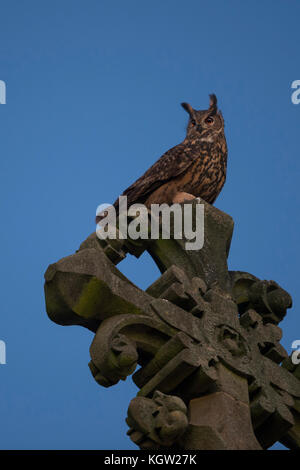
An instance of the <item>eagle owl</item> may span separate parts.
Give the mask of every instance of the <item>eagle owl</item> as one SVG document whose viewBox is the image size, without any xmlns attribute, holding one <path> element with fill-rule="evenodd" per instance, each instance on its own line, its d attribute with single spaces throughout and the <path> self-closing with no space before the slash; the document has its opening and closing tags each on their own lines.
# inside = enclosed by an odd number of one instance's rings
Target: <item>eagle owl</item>
<svg viewBox="0 0 300 470">
<path fill-rule="evenodd" d="M 183 142 L 172 148 L 160 157 L 142 176 L 123 192 L 122 196 L 127 196 L 128 207 L 135 203 L 143 203 L 150 209 L 151 204 L 173 204 L 200 197 L 209 203 L 213 204 L 225 183 L 227 162 L 227 146 L 224 131 L 224 119 L 217 106 L 217 98 L 213 93 L 210 97 L 209 109 L 205 110 L 195 110 L 187 103 L 181 103 L 182 107 L 189 113 L 189 119 L 186 136 Z M 96 217 L 96 224 L 106 215 L 102 213 Z M 118 200 L 113 204 L 118 212 Z"/>
</svg>

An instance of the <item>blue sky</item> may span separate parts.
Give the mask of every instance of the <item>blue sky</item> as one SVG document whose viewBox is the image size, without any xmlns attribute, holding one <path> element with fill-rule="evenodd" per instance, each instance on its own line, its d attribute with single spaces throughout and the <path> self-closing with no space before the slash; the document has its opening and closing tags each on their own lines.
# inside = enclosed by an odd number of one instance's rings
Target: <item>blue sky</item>
<svg viewBox="0 0 300 470">
<path fill-rule="evenodd" d="M 92 333 L 80 327 L 61 327 L 51 322 L 46 315 L 43 294 L 43 274 L 49 264 L 73 252 L 94 229 L 94 215 L 98 204 L 112 201 L 162 154 L 184 138 L 187 116 L 179 103 L 186 100 L 199 109 L 207 107 L 209 93 L 216 92 L 224 115 L 229 152 L 227 183 L 215 205 L 235 218 L 235 228 L 229 261 L 230 269 L 248 271 L 263 279 L 274 279 L 293 295 L 294 305 L 281 325 L 285 334 L 282 343 L 290 353 L 292 341 L 300 338 L 299 309 L 299 138 L 300 106 L 291 103 L 291 82 L 299 78 L 300 1 L 268 0 L 245 2 L 234 0 L 208 2 L 200 0 L 105 1 L 101 0 L 0 1 L 0 77 L 7 85 L 7 105 L 0 105 L 1 137 L 1 287 L 0 339 L 7 344 L 7 365 L 0 365 L 1 401 L 1 448 L 135 449 L 126 435 L 125 417 L 129 401 L 138 391 L 129 379 L 110 389 L 102 389 L 94 381 L 87 367 Z M 160 274 L 152 261 L 146 254 L 139 260 L 128 258 L 118 266 L 126 275 L 144 289 Z"/>
</svg>

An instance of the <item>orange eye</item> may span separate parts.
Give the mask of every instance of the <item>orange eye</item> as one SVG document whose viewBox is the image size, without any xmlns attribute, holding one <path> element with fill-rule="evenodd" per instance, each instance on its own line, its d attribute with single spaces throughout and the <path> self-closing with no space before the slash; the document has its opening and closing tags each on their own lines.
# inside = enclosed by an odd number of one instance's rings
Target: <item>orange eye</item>
<svg viewBox="0 0 300 470">
<path fill-rule="evenodd" d="M 196 121 L 195 120 L 191 120 L 191 126 L 194 127 L 196 125 Z"/>
<path fill-rule="evenodd" d="M 211 116 L 209 116 L 205 119 L 205 123 L 209 124 L 213 124 L 214 120 Z"/>
</svg>

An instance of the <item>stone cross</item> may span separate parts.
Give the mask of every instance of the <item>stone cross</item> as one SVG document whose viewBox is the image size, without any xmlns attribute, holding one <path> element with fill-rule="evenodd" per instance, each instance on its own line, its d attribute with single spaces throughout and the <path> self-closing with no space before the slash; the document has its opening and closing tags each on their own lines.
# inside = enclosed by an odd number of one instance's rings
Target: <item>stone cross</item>
<svg viewBox="0 0 300 470">
<path fill-rule="evenodd" d="M 94 332 L 95 336 L 90 349 L 91 360 L 89 366 L 92 374 L 98 384 L 107 388 L 133 374 L 133 380 L 140 390 L 129 406 L 127 421 L 129 428 L 128 435 L 142 449 L 156 448 L 181 449 L 266 449 L 279 440 L 290 448 L 300 448 L 300 365 L 295 366 L 280 343 L 282 332 L 278 325 L 291 305 L 291 297 L 276 282 L 261 280 L 248 273 L 228 270 L 227 261 L 233 230 L 233 221 L 231 217 L 201 200 L 204 205 L 205 240 L 202 250 L 184 250 L 185 240 L 170 239 L 146 240 L 99 240 L 95 233 L 87 238 L 76 253 L 49 266 L 45 274 L 46 309 L 50 319 L 61 325 L 81 325 Z M 137 287 L 115 267 L 128 253 L 139 257 L 146 249 L 161 270 L 161 275 L 145 292 Z M 195 211 L 198 201 L 193 201 L 191 210 Z"/>
</svg>

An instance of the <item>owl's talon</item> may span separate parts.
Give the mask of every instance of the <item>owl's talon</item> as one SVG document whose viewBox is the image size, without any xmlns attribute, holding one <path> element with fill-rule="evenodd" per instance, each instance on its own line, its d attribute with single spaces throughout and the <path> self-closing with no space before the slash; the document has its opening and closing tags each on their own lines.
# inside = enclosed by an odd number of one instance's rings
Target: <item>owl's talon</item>
<svg viewBox="0 0 300 470">
<path fill-rule="evenodd" d="M 196 202 L 198 204 L 202 203 L 201 202 L 201 198 L 199 197 L 195 197 L 192 199 L 185 199 L 184 198 L 183 203 L 192 203 Z"/>
</svg>

